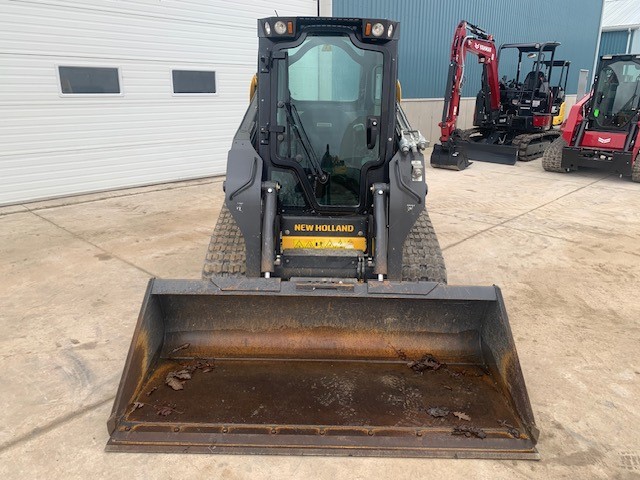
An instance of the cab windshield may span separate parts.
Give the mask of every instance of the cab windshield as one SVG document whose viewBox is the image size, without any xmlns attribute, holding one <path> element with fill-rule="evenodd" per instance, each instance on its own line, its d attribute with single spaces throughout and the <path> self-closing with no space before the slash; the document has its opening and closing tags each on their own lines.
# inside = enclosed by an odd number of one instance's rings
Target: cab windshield
<svg viewBox="0 0 640 480">
<path fill-rule="evenodd" d="M 379 139 L 371 127 L 378 125 L 381 108 L 383 65 L 383 53 L 360 48 L 352 43 L 348 36 L 316 36 L 308 35 L 301 45 L 287 50 L 286 60 L 278 63 L 278 82 L 277 123 L 281 132 L 277 137 L 277 155 L 279 159 L 294 161 L 304 170 L 305 176 L 312 185 L 316 200 L 320 205 L 341 206 L 357 206 L 360 202 L 360 181 L 362 167 L 369 162 L 377 162 L 380 154 Z M 301 189 L 291 173 L 281 172 L 276 180 L 282 184 L 280 195 L 284 205 L 296 205 L 300 203 Z"/>
<path fill-rule="evenodd" d="M 596 125 L 602 128 L 615 130 L 624 129 L 637 113 L 640 99 L 640 65 L 631 61 L 619 60 L 611 63 L 603 68 L 599 76 L 594 97 L 594 106 L 592 110 L 592 118 Z"/>
</svg>

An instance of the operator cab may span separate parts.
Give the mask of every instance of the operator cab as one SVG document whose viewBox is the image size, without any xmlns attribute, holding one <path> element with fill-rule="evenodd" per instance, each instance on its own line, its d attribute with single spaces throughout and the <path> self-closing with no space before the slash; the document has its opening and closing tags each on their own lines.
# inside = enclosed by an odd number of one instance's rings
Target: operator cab
<svg viewBox="0 0 640 480">
<path fill-rule="evenodd" d="M 384 181 L 383 165 L 393 156 L 394 135 L 397 41 L 397 22 L 385 20 L 294 18 L 272 17 L 259 21 L 260 50 L 269 54 L 260 58 L 258 83 L 260 124 L 268 127 L 268 131 L 262 132 L 257 151 L 267 164 L 268 179 L 279 184 L 278 198 L 280 211 L 296 213 L 330 212 L 361 215 L 370 204 L 371 194 L 367 186 L 376 181 Z"/>
<path fill-rule="evenodd" d="M 246 258 L 247 276 L 273 275 L 282 279 L 297 277 L 402 279 L 403 249 L 388 249 L 387 245 L 402 245 L 424 209 L 426 191 L 423 151 L 428 144 L 419 132 L 412 129 L 397 100 L 397 66 L 398 22 L 382 19 L 299 17 L 271 17 L 258 20 L 259 47 L 257 80 L 252 84 L 252 103 L 230 149 L 225 187 L 227 205 L 243 235 L 247 252 L 262 252 Z"/>
<path fill-rule="evenodd" d="M 599 71 L 594 84 L 594 93 L 592 99 L 592 106 L 588 120 L 590 125 L 586 128 L 603 131 L 618 131 L 627 129 L 633 120 L 637 123 L 638 119 L 640 102 L 640 55 L 610 55 L 602 57 Z"/>
<path fill-rule="evenodd" d="M 378 162 L 381 147 L 376 134 L 372 136 L 372 128 L 379 123 L 381 108 L 383 53 L 362 48 L 346 35 L 315 35 L 310 32 L 299 46 L 286 49 L 287 61 L 280 62 L 278 72 L 277 125 L 283 131 L 277 136 L 276 158 L 280 163 L 293 159 L 301 166 L 307 177 L 313 176 L 318 167 L 321 173 L 314 186 L 315 199 L 322 205 L 357 206 L 360 202 L 360 176 L 363 165 Z M 276 174 L 277 180 L 283 184 L 282 196 L 285 203 L 300 203 L 300 191 L 290 190 L 294 185 Z"/>
<path fill-rule="evenodd" d="M 555 52 L 560 43 L 556 42 L 517 44 L 503 44 L 499 50 L 499 62 L 501 73 L 508 72 L 502 76 L 501 89 L 501 109 L 498 125 L 506 125 L 528 131 L 536 129 L 549 129 L 552 124 L 552 117 L 558 114 L 564 99 L 564 94 L 570 62 L 554 60 Z M 559 78 L 551 84 L 554 68 L 561 68 Z"/>
</svg>

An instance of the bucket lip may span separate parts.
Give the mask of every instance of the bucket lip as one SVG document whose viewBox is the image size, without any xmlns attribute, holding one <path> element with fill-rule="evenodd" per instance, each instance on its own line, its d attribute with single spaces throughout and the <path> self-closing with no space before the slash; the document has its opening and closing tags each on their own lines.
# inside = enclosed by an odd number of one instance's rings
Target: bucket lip
<svg viewBox="0 0 640 480">
<path fill-rule="evenodd" d="M 459 438 L 444 432 L 430 432 L 424 428 L 421 435 L 394 436 L 364 435 L 328 435 L 253 433 L 213 433 L 200 426 L 201 433 L 181 423 L 165 424 L 160 431 L 144 431 L 144 425 L 124 425 L 112 432 L 105 448 L 106 452 L 245 454 L 349 456 L 491 459 L 540 460 L 540 455 L 532 439 L 489 438 L 485 439 Z"/>
<path fill-rule="evenodd" d="M 344 297 L 363 297 L 367 296 L 389 298 L 417 298 L 438 300 L 467 301 L 484 301 L 495 302 L 501 298 L 500 289 L 496 285 L 488 286 L 453 286 L 430 282 L 373 281 L 349 284 L 351 288 L 309 288 L 298 281 L 289 281 L 276 278 L 252 278 L 230 279 L 226 277 L 213 277 L 209 280 L 160 279 L 152 278 L 149 285 L 152 295 L 247 295 L 260 295 Z M 308 279 L 313 282 L 319 279 Z"/>
</svg>

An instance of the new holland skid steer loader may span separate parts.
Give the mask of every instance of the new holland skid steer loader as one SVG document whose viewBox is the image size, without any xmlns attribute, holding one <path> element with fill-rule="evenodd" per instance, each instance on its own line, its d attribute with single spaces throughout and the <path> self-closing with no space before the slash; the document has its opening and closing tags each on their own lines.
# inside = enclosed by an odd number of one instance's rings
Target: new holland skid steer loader
<svg viewBox="0 0 640 480">
<path fill-rule="evenodd" d="M 398 22 L 378 19 L 275 17 L 258 21 L 259 48 L 257 86 L 228 156 L 225 202 L 211 240 L 201 281 L 151 279 L 146 294 L 108 426 L 110 434 L 108 451 L 317 454 L 508 458 L 537 459 L 537 431 L 501 294 L 497 287 L 447 287 L 443 258 L 425 206 L 424 137 L 410 127 L 397 98 Z"/>
</svg>

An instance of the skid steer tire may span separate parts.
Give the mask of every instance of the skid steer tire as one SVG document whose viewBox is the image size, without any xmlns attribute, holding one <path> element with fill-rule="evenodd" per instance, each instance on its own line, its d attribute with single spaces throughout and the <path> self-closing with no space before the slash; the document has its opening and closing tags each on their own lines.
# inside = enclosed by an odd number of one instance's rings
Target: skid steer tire
<svg viewBox="0 0 640 480">
<path fill-rule="evenodd" d="M 402 273 L 403 281 L 434 281 L 446 284 L 446 270 L 440 246 L 426 209 L 421 214 L 406 239 L 403 251 L 403 266 Z M 245 274 L 246 270 L 245 244 L 241 232 L 226 205 L 223 204 L 210 241 L 203 268 L 202 278 L 206 280 L 214 276 L 241 276 Z"/>
<path fill-rule="evenodd" d="M 225 204 L 223 204 L 208 247 L 203 268 L 202 278 L 207 280 L 213 276 L 241 276 L 245 274 L 246 268 L 246 262 L 245 243 L 241 232 L 235 220 Z"/>
<path fill-rule="evenodd" d="M 437 237 L 426 208 L 421 213 L 405 241 L 403 252 L 403 260 L 402 277 L 403 281 L 433 281 L 445 284 L 447 283 L 447 277 L 445 264 Z"/>
<path fill-rule="evenodd" d="M 635 182 L 640 183 L 640 154 L 636 156 L 632 170 L 632 181 Z"/>
<path fill-rule="evenodd" d="M 567 144 L 563 137 L 560 136 L 554 140 L 545 150 L 542 157 L 542 165 L 545 171 L 563 173 L 567 173 L 566 169 L 562 168 L 561 164 L 562 158 L 562 150 Z"/>
</svg>

